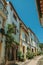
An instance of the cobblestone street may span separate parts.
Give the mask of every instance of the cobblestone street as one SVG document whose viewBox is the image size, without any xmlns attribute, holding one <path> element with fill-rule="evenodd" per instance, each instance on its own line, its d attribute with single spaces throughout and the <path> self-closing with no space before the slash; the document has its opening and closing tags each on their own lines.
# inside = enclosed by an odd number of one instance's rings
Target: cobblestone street
<svg viewBox="0 0 43 65">
<path fill-rule="evenodd" d="M 43 65 L 43 58 L 42 58 L 38 61 L 37 65 Z"/>
<path fill-rule="evenodd" d="M 31 60 L 32 61 L 28 64 L 26 65 L 37 65 L 37 63 L 39 60 L 39 59 L 43 57 L 43 56 L 40 56 L 36 58 Z"/>
<path fill-rule="evenodd" d="M 40 58 L 41 59 L 43 56 L 38 56 L 33 59 L 29 61 L 22 64 L 18 64 L 21 65 L 37 65 L 38 62 Z"/>
<path fill-rule="evenodd" d="M 41 59 L 43 56 L 38 56 L 36 57 L 35 58 L 31 60 L 27 60 L 24 62 L 20 62 L 16 64 L 12 63 L 7 65 L 37 65 L 37 64 L 40 58 Z"/>
</svg>

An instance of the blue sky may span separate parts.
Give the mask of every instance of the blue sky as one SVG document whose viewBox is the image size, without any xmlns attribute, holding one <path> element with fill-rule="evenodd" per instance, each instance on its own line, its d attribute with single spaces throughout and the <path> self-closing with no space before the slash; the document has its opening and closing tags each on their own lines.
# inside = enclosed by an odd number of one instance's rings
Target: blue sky
<svg viewBox="0 0 43 65">
<path fill-rule="evenodd" d="M 43 29 L 40 24 L 39 20 L 38 13 L 36 5 L 36 0 L 10 0 L 12 3 L 17 12 L 19 16 L 26 25 L 27 26 L 31 28 L 32 30 L 36 35 L 41 43 L 43 42 Z"/>
</svg>

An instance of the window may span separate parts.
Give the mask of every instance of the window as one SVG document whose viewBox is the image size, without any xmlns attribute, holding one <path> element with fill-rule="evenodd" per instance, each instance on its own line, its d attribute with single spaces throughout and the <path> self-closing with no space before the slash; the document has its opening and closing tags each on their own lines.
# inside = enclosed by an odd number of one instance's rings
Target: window
<svg viewBox="0 0 43 65">
<path fill-rule="evenodd" d="M 11 12 L 13 10 L 11 6 L 10 5 Z"/>
<path fill-rule="evenodd" d="M 14 26 L 14 34 L 16 34 L 16 26 Z"/>
<path fill-rule="evenodd" d="M 25 53 L 25 46 L 23 46 L 23 53 Z"/>
<path fill-rule="evenodd" d="M 32 51 L 33 52 L 34 52 L 33 48 Z"/>
<path fill-rule="evenodd" d="M 17 21 L 17 18 L 15 14 L 13 12 L 13 16 L 16 21 Z"/>
<path fill-rule="evenodd" d="M 18 34 L 19 32 L 19 30 L 17 29 Z"/>
<path fill-rule="evenodd" d="M 5 32 L 3 28 L 2 27 L 0 30 L 0 34 L 1 32 L 4 36 Z"/>
<path fill-rule="evenodd" d="M 3 6 L 1 2 L 0 3 L 0 9 L 3 10 Z"/>
<path fill-rule="evenodd" d="M 31 39 L 31 43 L 33 41 L 32 37 Z"/>
<path fill-rule="evenodd" d="M 0 23 L 1 25 L 1 20 Z"/>
<path fill-rule="evenodd" d="M 16 35 L 16 29 L 17 31 L 16 26 L 14 23 L 14 22 L 12 22 L 13 26 L 14 35 L 15 33 Z"/>
<path fill-rule="evenodd" d="M 25 33 L 25 40 L 27 44 L 27 35 Z"/>
</svg>

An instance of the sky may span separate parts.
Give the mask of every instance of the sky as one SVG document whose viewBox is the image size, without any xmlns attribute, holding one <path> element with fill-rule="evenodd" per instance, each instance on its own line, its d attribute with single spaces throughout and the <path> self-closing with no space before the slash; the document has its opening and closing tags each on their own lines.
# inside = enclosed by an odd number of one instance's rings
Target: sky
<svg viewBox="0 0 43 65">
<path fill-rule="evenodd" d="M 41 44 L 42 42 L 43 44 L 43 28 L 41 27 L 39 18 L 37 9 L 36 0 L 10 0 L 12 3 L 16 11 L 21 19 L 25 24 L 27 27 L 31 28 L 34 33 L 35 33 L 38 38 Z"/>
</svg>

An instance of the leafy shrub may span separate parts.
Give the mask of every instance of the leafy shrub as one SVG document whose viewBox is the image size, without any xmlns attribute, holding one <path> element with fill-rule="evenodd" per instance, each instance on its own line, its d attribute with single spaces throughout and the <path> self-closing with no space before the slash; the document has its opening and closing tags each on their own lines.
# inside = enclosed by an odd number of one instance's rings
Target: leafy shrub
<svg viewBox="0 0 43 65">
<path fill-rule="evenodd" d="M 35 56 L 38 54 L 34 53 L 33 52 L 34 56 Z"/>
<path fill-rule="evenodd" d="M 28 59 L 32 59 L 34 56 L 35 55 L 31 52 L 27 52 L 26 58 L 27 56 Z"/>
<path fill-rule="evenodd" d="M 43 56 L 43 51 L 41 53 Z"/>
<path fill-rule="evenodd" d="M 40 50 L 37 54 L 37 55 L 41 55 L 41 54 Z"/>
<path fill-rule="evenodd" d="M 22 61 L 26 60 L 24 59 L 24 55 L 22 53 L 21 60 Z"/>
<path fill-rule="evenodd" d="M 24 56 L 20 50 L 17 55 L 18 57 L 19 62 L 20 61 L 24 61 Z"/>
</svg>

